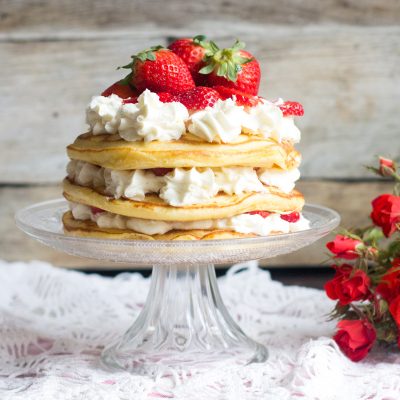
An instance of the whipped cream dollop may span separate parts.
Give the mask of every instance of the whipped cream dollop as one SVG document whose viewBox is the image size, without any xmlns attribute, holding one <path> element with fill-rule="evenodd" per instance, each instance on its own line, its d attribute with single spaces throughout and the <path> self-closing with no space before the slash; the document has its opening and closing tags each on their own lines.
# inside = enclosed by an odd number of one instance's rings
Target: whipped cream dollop
<svg viewBox="0 0 400 400">
<path fill-rule="evenodd" d="M 160 191 L 160 197 L 169 204 L 173 206 L 182 206 L 201 203 L 208 202 L 217 194 L 219 190 L 213 171 L 209 168 L 200 171 L 194 168 L 187 170 L 181 168 L 177 168 L 165 176 L 165 185 Z"/>
<path fill-rule="evenodd" d="M 162 177 L 157 177 L 153 172 L 144 170 L 121 171 L 106 169 L 104 171 L 105 185 L 105 189 L 107 193 L 117 198 L 123 197 L 138 201 L 142 201 L 145 199 L 145 195 L 149 193 L 158 193 L 165 183 Z"/>
<path fill-rule="evenodd" d="M 286 193 L 290 193 L 295 187 L 295 183 L 300 177 L 300 172 L 298 168 L 294 168 L 287 170 L 276 168 L 260 168 L 257 172 L 260 181 L 268 186 L 273 186 L 279 188 L 282 192 Z"/>
<path fill-rule="evenodd" d="M 94 96 L 88 106 L 86 112 L 86 120 L 91 130 L 94 135 L 103 134 L 117 134 L 120 123 L 120 111 L 122 104 L 122 99 L 118 96 L 113 94 L 109 97 L 99 96 Z"/>
<path fill-rule="evenodd" d="M 134 104 L 129 103 L 122 105 L 120 115 L 119 135 L 124 139 L 128 141 L 134 141 L 143 140 L 146 142 L 157 140 L 162 141 L 178 140 L 186 130 L 185 123 L 189 116 L 188 111 L 184 105 L 178 102 L 174 102 L 164 103 L 160 101 L 158 95 L 146 89 L 138 98 L 138 102 Z"/>
<path fill-rule="evenodd" d="M 242 129 L 242 122 L 245 117 L 245 112 L 243 107 L 237 106 L 231 98 L 226 100 L 218 100 L 213 107 L 207 107 L 203 110 L 197 111 L 191 115 L 188 125 L 188 131 L 194 135 L 209 142 L 215 142 L 230 143 L 235 141 L 241 133 Z"/>
<path fill-rule="evenodd" d="M 249 129 L 251 134 L 252 133 L 260 134 L 266 138 L 272 138 L 279 142 L 283 140 L 288 140 L 297 143 L 300 141 L 301 137 L 300 131 L 294 123 L 293 117 L 289 116 L 284 116 L 279 106 L 284 101 L 281 99 L 274 103 L 264 99 L 255 106 L 247 108 L 245 120 L 243 122 L 243 126 L 247 132 Z"/>
<path fill-rule="evenodd" d="M 223 229 L 232 230 L 236 232 L 247 234 L 251 233 L 262 236 L 266 236 L 276 233 L 286 233 L 309 229 L 309 222 L 305 217 L 301 215 L 299 221 L 294 223 L 287 222 L 281 218 L 279 214 L 274 213 L 265 218 L 257 214 L 241 214 L 233 217 L 221 219 L 184 222 L 164 221 L 148 220 L 137 218 L 123 216 L 107 212 L 97 212 L 93 213 L 91 207 L 82 204 L 70 203 L 70 207 L 73 217 L 78 220 L 90 220 L 94 222 L 101 228 L 106 228 L 128 229 L 148 235 L 163 234 L 173 230 L 183 230 L 202 229 L 206 230 L 219 229 Z"/>
<path fill-rule="evenodd" d="M 264 192 L 265 189 L 256 172 L 253 168 L 245 167 L 223 167 L 214 170 L 215 177 L 217 185 L 220 191 L 222 191 L 230 195 L 237 194 L 241 194 L 245 192 Z"/>
<path fill-rule="evenodd" d="M 264 185 L 275 187 L 285 193 L 291 192 L 300 176 L 300 172 L 297 168 L 285 171 L 277 168 L 266 169 L 262 168 L 256 170 L 250 167 L 230 167 L 197 169 L 197 168 L 188 169 L 176 168 L 164 176 L 156 176 L 152 170 L 134 170 L 122 171 L 103 168 L 81 161 L 71 160 L 67 167 L 68 178 L 79 185 L 94 188 L 103 188 L 106 194 L 115 198 L 123 197 L 137 201 L 143 201 L 147 193 L 160 193 L 160 197 L 168 204 L 174 206 L 183 206 L 202 203 L 211 201 L 217 193 L 223 192 L 230 195 L 238 195 L 248 192 L 256 192 L 261 193 L 268 190 Z"/>
</svg>

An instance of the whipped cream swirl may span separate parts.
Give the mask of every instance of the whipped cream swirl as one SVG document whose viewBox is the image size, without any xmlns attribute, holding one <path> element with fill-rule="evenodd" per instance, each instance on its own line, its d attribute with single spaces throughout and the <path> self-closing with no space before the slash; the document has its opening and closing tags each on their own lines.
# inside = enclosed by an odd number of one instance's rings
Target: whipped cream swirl
<svg viewBox="0 0 400 400">
<path fill-rule="evenodd" d="M 218 100 L 213 107 L 206 107 L 204 110 L 198 111 L 192 114 L 188 124 L 188 131 L 194 135 L 209 142 L 215 142 L 230 143 L 235 141 L 241 133 L 242 129 L 242 122 L 245 117 L 244 108 L 236 105 L 232 99 L 228 99 L 226 100 Z"/>
<path fill-rule="evenodd" d="M 134 141 L 143 140 L 146 142 L 157 140 L 166 142 L 179 139 L 186 130 L 185 123 L 189 116 L 188 111 L 184 105 L 178 102 L 174 102 L 164 103 L 160 101 L 158 95 L 146 90 L 139 96 L 137 104 L 123 104 L 120 113 L 120 125 L 118 130 L 121 137 L 128 141 Z"/>
<path fill-rule="evenodd" d="M 91 130 L 94 135 L 103 134 L 113 134 L 117 133 L 120 122 L 120 109 L 122 105 L 122 99 L 118 96 L 114 94 L 108 97 L 98 96 L 93 97 L 87 108 L 86 115 L 86 120 L 89 125 Z"/>
</svg>

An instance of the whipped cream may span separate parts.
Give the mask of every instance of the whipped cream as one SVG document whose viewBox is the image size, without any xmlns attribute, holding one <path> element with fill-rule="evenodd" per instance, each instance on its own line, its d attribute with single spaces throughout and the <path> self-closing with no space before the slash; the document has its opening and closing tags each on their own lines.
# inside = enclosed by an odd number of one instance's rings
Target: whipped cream
<svg viewBox="0 0 400 400">
<path fill-rule="evenodd" d="M 184 105 L 178 102 L 163 103 L 159 99 L 158 94 L 146 90 L 139 96 L 137 104 L 122 104 L 120 115 L 119 135 L 124 139 L 128 141 L 136 141 L 143 140 L 146 142 L 157 140 L 162 141 L 178 140 L 186 130 L 185 123 L 189 116 L 188 111 Z"/>
<path fill-rule="evenodd" d="M 163 177 L 157 177 L 153 172 L 144 170 L 121 171 L 106 169 L 104 171 L 106 193 L 112 195 L 116 198 L 123 197 L 138 201 L 142 201 L 145 199 L 145 195 L 149 193 L 155 193 L 159 192 L 164 183 Z"/>
<path fill-rule="evenodd" d="M 284 101 L 279 98 L 278 102 L 273 103 L 263 99 L 260 103 L 255 106 L 246 109 L 246 116 L 243 122 L 243 127 L 253 133 L 260 134 L 266 138 L 272 138 L 280 142 L 283 140 L 288 140 L 297 143 L 300 141 L 301 137 L 300 131 L 294 123 L 294 118 L 291 116 L 284 117 L 279 105 Z"/>
<path fill-rule="evenodd" d="M 273 186 L 279 188 L 282 192 L 287 193 L 291 192 L 295 186 L 295 182 L 300 178 L 300 173 L 299 169 L 295 168 L 288 170 L 284 170 L 277 168 L 272 168 L 268 169 L 264 168 L 260 168 L 257 172 L 258 178 L 261 182 L 268 186 Z"/>
<path fill-rule="evenodd" d="M 222 191 L 230 195 L 235 194 L 241 194 L 245 192 L 264 192 L 265 189 L 262 183 L 259 179 L 256 172 L 253 168 L 245 167 L 235 167 L 231 168 L 223 167 L 214 170 L 216 182 L 220 192 Z"/>
<path fill-rule="evenodd" d="M 294 118 L 290 116 L 284 117 L 279 107 L 284 100 L 280 99 L 275 103 L 263 100 L 254 107 L 247 107 L 237 106 L 232 99 L 218 100 L 214 105 L 203 110 L 193 112 L 189 117 L 189 110 L 181 103 L 177 102 L 162 103 L 159 99 L 158 95 L 146 89 L 138 98 L 138 102 L 125 104 L 121 98 L 114 94 L 108 97 L 100 96 L 93 97 L 87 108 L 87 121 L 93 134 L 119 134 L 122 139 L 129 141 L 164 141 L 178 140 L 186 131 L 186 126 L 190 133 L 208 142 L 229 143 L 235 142 L 243 130 L 248 134 L 261 135 L 266 138 L 272 138 L 278 141 L 289 140 L 295 143 L 300 142 L 301 134 L 294 122 Z"/>
<path fill-rule="evenodd" d="M 81 161 L 71 160 L 67 167 L 67 171 L 69 179 L 79 185 L 94 188 L 104 188 L 106 194 L 115 198 L 123 197 L 137 201 L 143 201 L 147 193 L 160 193 L 160 197 L 168 204 L 174 206 L 182 206 L 210 202 L 217 193 L 222 192 L 231 195 L 238 195 L 248 192 L 264 192 L 268 189 L 263 185 L 276 187 L 285 193 L 291 192 L 300 176 L 299 170 L 295 168 L 287 171 L 276 168 L 267 169 L 261 168 L 256 171 L 250 167 L 208 168 L 200 170 L 195 168 L 189 169 L 176 168 L 164 176 L 157 176 L 150 170 L 136 170 L 122 171 L 103 168 Z"/>
<path fill-rule="evenodd" d="M 140 218 L 127 217 L 107 212 L 106 211 L 93 213 L 89 206 L 75 203 L 70 203 L 70 208 L 75 219 L 80 220 L 90 220 L 94 222 L 101 228 L 106 228 L 128 229 L 148 235 L 163 234 L 173 230 L 184 230 L 201 229 L 205 230 L 220 229 L 226 229 L 245 234 L 253 233 L 262 236 L 267 236 L 274 233 L 286 233 L 309 229 L 309 221 L 301 215 L 299 222 L 294 223 L 290 223 L 282 219 L 279 214 L 270 214 L 268 217 L 264 218 L 257 214 L 243 214 L 228 218 L 212 220 L 205 220 L 186 222 L 162 221 L 140 219 Z"/>
<path fill-rule="evenodd" d="M 204 110 L 198 111 L 192 114 L 188 123 L 188 131 L 194 135 L 209 142 L 215 142 L 230 143 L 235 141 L 241 133 L 242 129 L 242 122 L 246 115 L 243 107 L 237 106 L 231 98 L 226 100 L 218 100 L 213 107 L 206 107 Z"/>
<path fill-rule="evenodd" d="M 120 109 L 122 105 L 122 99 L 118 96 L 113 94 L 109 97 L 99 96 L 94 96 L 88 106 L 86 112 L 86 120 L 90 127 L 91 131 L 94 135 L 103 134 L 117 134 L 120 123 Z"/>
<path fill-rule="evenodd" d="M 182 206 L 201 203 L 208 202 L 217 194 L 219 190 L 213 171 L 209 168 L 200 171 L 194 168 L 187 170 L 180 168 L 176 168 L 172 172 L 165 175 L 165 185 L 160 191 L 160 197 L 167 203 L 173 206 Z"/>
</svg>

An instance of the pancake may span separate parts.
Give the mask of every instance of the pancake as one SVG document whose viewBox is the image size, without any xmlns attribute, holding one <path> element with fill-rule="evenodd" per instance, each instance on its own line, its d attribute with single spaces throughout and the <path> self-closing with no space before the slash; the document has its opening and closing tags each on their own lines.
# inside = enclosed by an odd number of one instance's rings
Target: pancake
<svg viewBox="0 0 400 400">
<path fill-rule="evenodd" d="M 163 234 L 149 235 L 128 230 L 114 229 L 107 228 L 107 229 L 98 227 L 94 222 L 87 220 L 75 220 L 69 210 L 63 216 L 64 232 L 70 235 L 90 238 L 109 239 L 132 240 L 204 240 L 227 239 L 250 237 L 255 237 L 258 235 L 252 234 L 244 234 L 229 230 L 174 230 Z"/>
<path fill-rule="evenodd" d="M 75 142 L 67 147 L 68 156 L 72 159 L 84 161 L 107 168 L 119 170 L 186 167 L 208 167 L 241 166 L 271 168 L 278 167 L 285 170 L 297 167 L 300 163 L 301 158 L 300 154 L 289 142 L 279 143 L 271 139 L 266 139 L 256 136 L 241 135 L 237 142 L 228 144 L 208 143 L 200 140 L 189 134 L 184 135 L 180 140 L 168 142 L 160 142 L 156 141 L 147 143 L 142 141 L 130 142 L 123 140 L 117 135 L 94 135 L 88 133 L 78 136 Z"/>
<path fill-rule="evenodd" d="M 155 194 L 148 194 L 142 202 L 122 198 L 116 199 L 107 196 L 90 188 L 77 185 L 72 183 L 66 178 L 63 183 L 64 196 L 68 201 L 89 205 L 116 214 L 145 219 L 172 221 L 192 221 L 208 219 L 216 219 L 225 218 L 244 213 L 257 210 L 263 210 L 271 212 L 284 213 L 296 211 L 301 211 L 304 204 L 304 199 L 301 193 L 295 190 L 288 194 L 286 194 L 273 187 L 268 187 L 266 193 L 244 193 L 240 195 L 229 195 L 220 193 L 215 197 L 213 202 L 208 204 L 201 204 L 179 207 L 174 207 L 167 204 Z"/>
</svg>

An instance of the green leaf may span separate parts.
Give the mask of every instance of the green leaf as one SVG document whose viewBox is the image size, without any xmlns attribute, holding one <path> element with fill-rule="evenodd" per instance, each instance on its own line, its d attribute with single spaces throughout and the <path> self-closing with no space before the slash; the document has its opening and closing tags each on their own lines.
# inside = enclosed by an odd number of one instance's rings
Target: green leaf
<svg viewBox="0 0 400 400">
<path fill-rule="evenodd" d="M 382 228 L 372 227 L 368 229 L 365 232 L 363 237 L 364 241 L 375 243 L 379 242 L 381 240 L 385 237 L 381 229 Z"/>
<path fill-rule="evenodd" d="M 192 38 L 194 39 L 192 39 L 195 44 L 202 45 L 202 41 L 203 43 L 206 39 L 206 36 L 204 35 L 197 35 Z"/>
<path fill-rule="evenodd" d="M 210 63 L 199 70 L 199 73 L 204 74 L 209 74 L 214 70 L 215 66 L 215 64 L 211 63 Z"/>
<path fill-rule="evenodd" d="M 131 81 L 132 77 L 132 72 L 130 73 L 122 79 L 119 83 L 122 85 L 129 85 Z"/>
<path fill-rule="evenodd" d="M 232 50 L 240 50 L 245 48 L 245 43 L 237 39 L 233 46 L 232 45 Z"/>
<path fill-rule="evenodd" d="M 219 51 L 220 49 L 217 44 L 213 41 L 211 41 L 209 42 L 210 50 L 214 53 L 215 53 Z"/>
<path fill-rule="evenodd" d="M 226 63 L 221 63 L 218 68 L 217 71 L 217 76 L 224 77 L 227 75 L 228 69 L 228 64 Z"/>
</svg>

